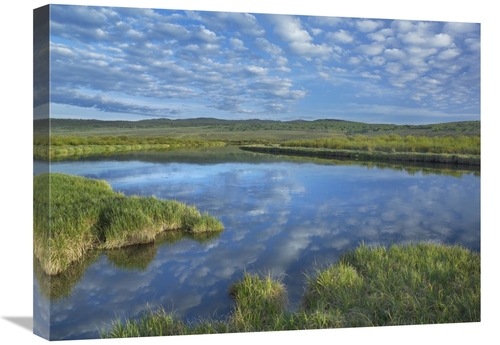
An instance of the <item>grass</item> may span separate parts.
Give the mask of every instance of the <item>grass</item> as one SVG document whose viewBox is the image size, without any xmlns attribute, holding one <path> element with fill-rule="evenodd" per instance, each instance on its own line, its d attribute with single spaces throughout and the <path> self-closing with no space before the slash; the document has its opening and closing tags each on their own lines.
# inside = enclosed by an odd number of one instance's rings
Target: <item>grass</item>
<svg viewBox="0 0 500 345">
<path fill-rule="evenodd" d="M 228 120 L 205 118 L 175 120 L 161 119 L 137 121 L 115 121 L 56 119 L 34 121 L 34 145 L 33 150 L 35 159 L 54 160 L 139 151 L 166 150 L 233 145 L 265 145 L 267 148 L 249 148 L 262 152 L 325 158 L 329 159 L 336 158 L 373 161 L 396 161 L 426 163 L 480 165 L 480 121 L 472 121 L 419 125 L 370 124 L 348 121 L 325 119 L 312 121 Z"/>
<path fill-rule="evenodd" d="M 197 148 L 219 146 L 224 146 L 225 142 L 214 140 L 194 140 L 170 138 L 162 136 L 148 137 L 136 137 L 124 135 L 88 136 L 66 135 L 51 135 L 50 138 L 47 136 L 34 136 L 34 157 L 38 159 L 51 159 L 72 156 L 83 156 L 109 154 L 114 153 L 150 150 L 171 150 L 185 148 Z"/>
<path fill-rule="evenodd" d="M 200 118 L 181 120 L 146 120 L 137 122 L 57 119 L 51 119 L 50 125 L 46 122 L 35 121 L 34 154 L 35 159 L 63 159 L 69 157 L 76 157 L 150 150 L 170 150 L 231 145 L 265 145 L 276 150 L 276 145 L 282 153 L 331 158 L 341 157 L 355 159 L 379 160 L 469 164 L 478 165 L 480 160 L 480 121 L 475 121 L 422 125 L 369 124 L 336 120 L 294 121 L 245 120 L 245 121 Z M 51 135 L 47 135 L 49 126 Z"/>
<path fill-rule="evenodd" d="M 240 147 L 248 151 L 264 153 L 320 158 L 329 159 L 345 159 L 361 161 L 398 162 L 423 163 L 438 164 L 461 165 L 480 166 L 480 155 L 439 153 L 431 152 L 405 152 L 366 150 L 338 149 L 309 147 L 291 147 L 271 145 L 249 145 Z"/>
<path fill-rule="evenodd" d="M 411 135 L 403 136 L 392 134 L 372 135 L 368 136 L 359 134 L 350 136 L 337 136 L 323 139 L 301 140 L 292 140 L 273 145 L 260 145 L 242 146 L 243 149 L 256 152 L 326 158 L 341 158 L 372 161 L 392 161 L 472 165 L 479 166 L 481 147 L 479 135 L 415 136 Z"/>
<path fill-rule="evenodd" d="M 163 200 L 152 197 L 125 196 L 112 190 L 111 186 L 104 181 L 57 173 L 47 173 L 34 176 L 34 255 L 40 262 L 42 270 L 50 275 L 58 274 L 69 268 L 72 263 L 79 260 L 91 249 L 115 249 L 137 244 L 150 243 L 161 233 L 168 230 L 179 230 L 194 234 L 212 231 L 218 232 L 224 230 L 221 222 L 207 214 L 201 214 L 194 206 L 190 206 L 171 200 Z"/>
<path fill-rule="evenodd" d="M 286 311 L 287 301 L 286 290 L 282 283 L 268 277 L 245 273 L 242 279 L 230 286 L 229 294 L 236 300 L 233 312 L 222 320 L 200 320 L 188 323 L 161 309 L 155 312 L 150 310 L 137 320 L 115 321 L 112 329 L 102 334 L 103 338 L 243 332 L 379 326 L 475 322 L 480 322 L 480 255 L 459 246 L 450 246 L 427 243 L 387 246 L 371 247 L 363 245 L 341 256 L 338 262 L 307 276 L 305 290 L 299 310 L 292 312 Z"/>
<path fill-rule="evenodd" d="M 480 155 L 480 136 L 462 136 L 464 135 L 454 136 L 431 137 L 425 136 L 400 136 L 396 134 L 386 135 L 370 136 L 359 135 L 344 137 L 334 137 L 326 139 L 306 140 L 298 140 L 285 142 L 280 146 L 287 147 L 300 147 L 317 148 L 357 150 L 375 151 L 392 152 L 412 152 L 427 153 L 450 154 L 461 154 Z"/>
</svg>

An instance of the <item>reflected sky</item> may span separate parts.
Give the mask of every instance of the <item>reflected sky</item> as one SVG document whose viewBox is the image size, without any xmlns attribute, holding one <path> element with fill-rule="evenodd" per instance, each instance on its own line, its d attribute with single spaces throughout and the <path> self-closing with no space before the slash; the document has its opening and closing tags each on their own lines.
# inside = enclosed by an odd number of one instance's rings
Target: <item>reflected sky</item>
<svg viewBox="0 0 500 345">
<path fill-rule="evenodd" d="M 480 178 L 466 173 L 459 178 L 443 175 L 417 173 L 409 174 L 404 171 L 349 165 L 322 165 L 286 161 L 268 162 L 213 162 L 209 164 L 178 162 L 117 161 L 109 160 L 58 162 L 51 164 L 51 171 L 104 179 L 116 190 L 128 195 L 154 195 L 159 198 L 174 199 L 191 204 L 218 217 L 225 224 L 225 231 L 219 236 L 205 243 L 187 239 L 159 247 L 156 255 L 145 270 L 120 269 L 111 263 L 104 254 L 89 267 L 79 282 L 73 287 L 71 296 L 51 301 L 52 339 L 99 338 L 99 330 L 108 328 L 117 317 L 136 317 L 145 310 L 159 306 L 186 319 L 222 316 L 230 312 L 233 303 L 227 295 L 229 285 L 241 277 L 245 271 L 267 273 L 283 280 L 287 287 L 291 309 L 296 308 L 304 288 L 305 274 L 313 274 L 315 270 L 335 261 L 339 255 L 363 242 L 370 245 L 427 241 L 438 243 L 459 244 L 480 252 Z M 42 295 L 36 295 L 38 303 L 44 303 Z"/>
</svg>

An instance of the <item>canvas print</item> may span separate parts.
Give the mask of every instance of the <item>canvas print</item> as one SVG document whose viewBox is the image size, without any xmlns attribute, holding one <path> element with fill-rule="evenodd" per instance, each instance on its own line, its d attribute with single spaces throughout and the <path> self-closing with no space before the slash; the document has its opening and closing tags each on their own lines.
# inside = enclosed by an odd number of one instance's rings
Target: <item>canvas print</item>
<svg viewBox="0 0 500 345">
<path fill-rule="evenodd" d="M 302 330 L 480 322 L 480 23 L 449 22 L 250 13 L 64 5 L 46 5 L 33 11 L 33 165 L 33 290 L 34 334 L 50 340 L 114 338 Z"/>
</svg>

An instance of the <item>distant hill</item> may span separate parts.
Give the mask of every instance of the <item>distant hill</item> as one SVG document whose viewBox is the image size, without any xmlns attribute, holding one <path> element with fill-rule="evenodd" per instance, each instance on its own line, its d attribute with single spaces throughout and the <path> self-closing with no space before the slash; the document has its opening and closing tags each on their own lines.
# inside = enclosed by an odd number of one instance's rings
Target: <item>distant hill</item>
<svg viewBox="0 0 500 345">
<path fill-rule="evenodd" d="M 319 131 L 349 134 L 371 134 L 397 132 L 404 135 L 405 133 L 414 135 L 419 132 L 428 134 L 442 135 L 446 133 L 454 133 L 468 135 L 480 135 L 480 121 L 470 121 L 417 125 L 372 124 L 332 119 L 323 119 L 310 121 L 302 120 L 285 121 L 253 119 L 243 120 L 227 120 L 212 118 L 173 119 L 149 119 L 138 121 L 125 121 L 119 120 L 113 121 L 77 119 L 63 119 L 55 118 L 51 120 L 51 130 L 56 132 L 89 131 L 97 129 L 132 129 L 198 127 L 208 127 L 223 131 L 263 131 L 270 130 Z M 34 120 L 34 127 L 37 132 L 43 132 L 48 130 L 48 120 Z"/>
</svg>

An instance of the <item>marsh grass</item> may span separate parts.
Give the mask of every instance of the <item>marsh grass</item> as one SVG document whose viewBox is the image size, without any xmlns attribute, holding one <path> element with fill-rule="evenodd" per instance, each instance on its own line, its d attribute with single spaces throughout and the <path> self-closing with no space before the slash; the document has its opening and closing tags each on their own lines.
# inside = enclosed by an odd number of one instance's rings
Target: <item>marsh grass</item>
<svg viewBox="0 0 500 345">
<path fill-rule="evenodd" d="M 306 286 L 300 308 L 294 313 L 287 311 L 287 297 L 284 285 L 279 281 L 271 279 L 269 275 L 262 276 L 245 273 L 241 280 L 231 285 L 229 293 L 235 300 L 234 311 L 224 319 L 216 320 L 209 319 L 186 323 L 161 309 L 157 312 L 149 311 L 137 320 L 117 321 L 111 331 L 102 333 L 103 337 L 121 337 L 267 331 L 401 325 L 474 322 L 480 322 L 480 255 L 458 246 L 448 246 L 425 243 L 384 247 L 370 247 L 363 245 L 341 256 L 337 262 L 306 276 Z"/>
<path fill-rule="evenodd" d="M 269 274 L 263 277 L 246 273 L 240 281 L 232 285 L 229 290 L 229 295 L 235 299 L 235 309 L 232 318 L 235 327 L 240 331 L 253 331 L 257 329 L 266 329 L 275 325 L 280 318 L 282 318 L 286 310 L 287 302 L 287 295 L 284 285 L 279 281 L 273 280 Z"/>
<path fill-rule="evenodd" d="M 435 137 L 406 135 L 408 136 L 401 136 L 396 134 L 371 136 L 359 135 L 339 137 L 338 136 L 326 139 L 302 140 L 288 141 L 280 145 L 287 147 L 300 147 L 317 148 L 340 149 L 392 152 L 413 152 L 428 153 L 451 154 L 463 154 L 480 155 L 480 136 L 466 136 L 462 135 L 454 136 L 443 136 Z"/>
<path fill-rule="evenodd" d="M 88 136 L 66 135 L 51 135 L 50 137 L 44 136 L 35 137 L 33 149 L 34 157 L 40 159 L 58 158 L 70 156 L 81 156 L 98 155 L 122 152 L 140 151 L 149 150 L 173 150 L 183 148 L 198 148 L 218 146 L 225 146 L 225 143 L 219 140 L 200 140 L 182 139 L 163 137 L 131 137 L 126 135 L 110 136 Z"/>
<path fill-rule="evenodd" d="M 178 229 L 188 233 L 197 233 L 211 231 L 219 232 L 224 229 L 221 222 L 207 214 L 202 214 L 194 207 L 176 201 L 159 199 L 152 197 L 126 197 L 122 194 L 114 192 L 109 184 L 103 181 L 56 173 L 38 175 L 34 177 L 34 255 L 40 262 L 42 269 L 51 276 L 66 270 L 73 262 L 82 258 L 89 249 L 114 249 L 136 244 L 149 243 L 155 240 L 156 236 L 164 231 Z"/>
<path fill-rule="evenodd" d="M 296 156 L 313 157 L 327 159 L 345 159 L 358 161 L 393 162 L 428 163 L 432 164 L 436 163 L 440 164 L 480 166 L 480 155 L 476 154 L 466 154 L 426 152 L 399 152 L 394 150 L 386 151 L 381 151 L 370 149 L 342 149 L 323 147 L 284 146 L 272 145 L 249 145 L 240 147 L 241 149 L 254 152 Z"/>
</svg>

